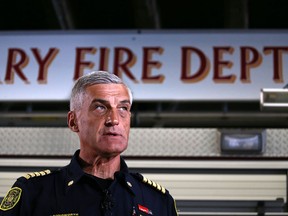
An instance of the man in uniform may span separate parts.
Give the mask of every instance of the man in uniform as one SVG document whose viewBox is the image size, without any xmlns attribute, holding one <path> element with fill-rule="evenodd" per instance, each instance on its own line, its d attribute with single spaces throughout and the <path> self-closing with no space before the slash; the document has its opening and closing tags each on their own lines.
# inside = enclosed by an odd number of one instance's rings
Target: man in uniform
<svg viewBox="0 0 288 216">
<path fill-rule="evenodd" d="M 167 216 L 177 216 L 174 200 L 167 190 L 158 184 L 147 179 L 140 174 L 129 173 L 127 165 L 120 155 L 127 147 L 130 128 L 130 111 L 132 103 L 132 95 L 130 90 L 116 75 L 102 71 L 98 71 L 87 74 L 78 79 L 73 87 L 70 102 L 70 110 L 68 114 L 68 127 L 79 136 L 80 144 L 80 149 L 76 151 L 69 165 L 53 172 L 47 170 L 40 172 L 31 173 L 17 180 L 2 201 L 0 207 L 0 216 L 101 216 L 138 216 L 142 215 Z"/>
</svg>

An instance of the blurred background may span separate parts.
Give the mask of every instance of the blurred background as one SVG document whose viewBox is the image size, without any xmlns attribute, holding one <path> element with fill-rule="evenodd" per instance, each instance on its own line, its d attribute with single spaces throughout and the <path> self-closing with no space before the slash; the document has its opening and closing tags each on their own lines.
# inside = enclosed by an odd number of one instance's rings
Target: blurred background
<svg viewBox="0 0 288 216">
<path fill-rule="evenodd" d="M 221 215 L 234 215 L 230 212 L 254 212 L 246 215 L 263 215 L 267 212 L 288 212 L 287 201 L 288 134 L 286 129 L 288 125 L 288 109 L 274 110 L 262 110 L 260 106 L 260 91 L 259 99 L 251 100 L 137 100 L 133 102 L 132 111 L 133 115 L 129 147 L 124 154 L 132 171 L 140 172 L 167 187 L 175 198 L 179 209 L 183 212 L 197 212 L 184 215 Z M 1 0 L 0 5 L 0 35 L 14 35 L 32 32 L 39 32 L 108 31 L 112 30 L 141 32 L 145 30 L 159 32 L 165 30 L 178 32 L 204 31 L 208 34 L 219 31 L 252 32 L 263 31 L 288 33 L 288 0 L 282 0 L 109 0 Z M 29 172 L 38 171 L 42 169 L 54 169 L 66 165 L 78 145 L 78 137 L 67 128 L 66 117 L 69 107 L 69 102 L 64 100 L 45 101 L 37 100 L 25 101 L 10 100 L 0 100 L 0 201 L 18 176 Z M 231 129 L 236 137 L 229 137 L 233 146 L 235 140 L 244 146 L 254 142 L 261 147 L 256 153 L 247 151 L 228 154 L 222 153 L 222 143 L 218 136 L 225 135 L 225 129 Z M 287 68 L 284 68 L 285 78 L 287 78 Z M 0 97 L 5 98 L 4 92 L 0 92 Z M 0 71 L 1 80 L 5 71 Z M 6 53 L 0 53 L 0 58 L 6 55 Z M 0 44 L 4 44 L 8 41 L 2 40 Z M 207 211 L 211 213 L 198 214 Z M 255 135 L 253 129 L 257 129 Z"/>
</svg>

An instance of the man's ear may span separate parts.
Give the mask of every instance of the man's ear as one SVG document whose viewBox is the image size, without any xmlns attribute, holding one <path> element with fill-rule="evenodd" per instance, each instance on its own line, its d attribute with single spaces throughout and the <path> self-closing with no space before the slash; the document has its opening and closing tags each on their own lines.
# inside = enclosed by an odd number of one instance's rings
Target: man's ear
<svg viewBox="0 0 288 216">
<path fill-rule="evenodd" d="M 69 128 L 74 132 L 78 132 L 79 130 L 77 123 L 76 114 L 74 111 L 69 111 L 67 117 L 67 123 Z"/>
</svg>

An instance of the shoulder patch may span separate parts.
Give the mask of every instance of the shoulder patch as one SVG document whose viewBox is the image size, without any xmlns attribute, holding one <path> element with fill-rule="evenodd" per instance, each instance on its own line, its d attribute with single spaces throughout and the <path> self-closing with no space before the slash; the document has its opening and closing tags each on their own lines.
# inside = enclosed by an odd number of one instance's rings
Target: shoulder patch
<svg viewBox="0 0 288 216">
<path fill-rule="evenodd" d="M 157 190 L 163 193 L 164 194 L 168 193 L 167 192 L 167 191 L 164 187 L 157 183 L 149 179 L 148 179 L 142 175 L 138 173 L 137 172 L 136 177 L 144 183 L 149 185 L 150 186 L 151 186 Z"/>
<path fill-rule="evenodd" d="M 15 207 L 15 206 L 19 201 L 21 196 L 22 190 L 22 189 L 18 187 L 14 187 L 9 190 L 4 198 L 1 203 L 0 208 L 1 210 L 6 211 L 11 209 Z"/>
<path fill-rule="evenodd" d="M 51 173 L 51 171 L 47 169 L 47 170 L 42 171 L 38 172 L 35 172 L 29 173 L 23 176 L 24 177 L 27 179 L 33 178 L 36 177 L 43 176 L 47 175 Z"/>
</svg>

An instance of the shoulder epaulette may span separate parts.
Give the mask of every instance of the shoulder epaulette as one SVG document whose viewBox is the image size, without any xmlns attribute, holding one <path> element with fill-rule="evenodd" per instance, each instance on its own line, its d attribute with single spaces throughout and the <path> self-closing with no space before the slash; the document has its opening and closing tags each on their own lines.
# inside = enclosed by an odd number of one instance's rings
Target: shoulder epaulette
<svg viewBox="0 0 288 216">
<path fill-rule="evenodd" d="M 157 183 L 149 179 L 148 179 L 142 175 L 138 173 L 136 174 L 135 175 L 136 177 L 144 183 L 148 185 L 153 187 L 155 189 L 163 193 L 164 194 L 168 193 L 167 192 L 167 191 L 164 187 Z"/>
<path fill-rule="evenodd" d="M 28 179 L 36 177 L 43 176 L 47 175 L 51 173 L 51 171 L 47 169 L 48 170 L 45 170 L 37 172 L 32 172 L 27 174 L 23 176 L 24 178 Z"/>
</svg>

